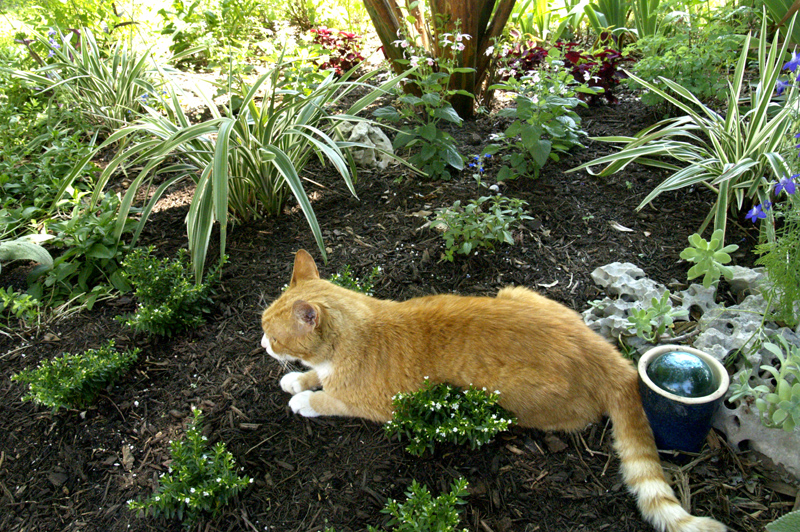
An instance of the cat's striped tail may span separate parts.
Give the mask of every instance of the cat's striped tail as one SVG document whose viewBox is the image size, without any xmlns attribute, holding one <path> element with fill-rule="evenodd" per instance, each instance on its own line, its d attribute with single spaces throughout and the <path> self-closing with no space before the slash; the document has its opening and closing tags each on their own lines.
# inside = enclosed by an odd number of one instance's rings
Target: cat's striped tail
<svg viewBox="0 0 800 532">
<path fill-rule="evenodd" d="M 683 509 L 669 484 L 666 482 L 649 423 L 643 409 L 638 389 L 638 384 L 635 373 L 627 385 L 609 405 L 609 415 L 612 422 L 616 450 L 621 460 L 621 468 L 624 481 L 630 491 L 636 496 L 638 506 L 645 519 L 661 532 L 724 532 L 727 527 L 713 519 L 693 516 Z"/>
</svg>

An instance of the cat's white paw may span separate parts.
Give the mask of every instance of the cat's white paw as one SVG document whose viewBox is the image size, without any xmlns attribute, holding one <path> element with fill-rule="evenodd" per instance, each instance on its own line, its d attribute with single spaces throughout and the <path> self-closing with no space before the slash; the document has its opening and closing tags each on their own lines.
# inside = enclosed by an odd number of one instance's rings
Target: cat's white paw
<svg viewBox="0 0 800 532">
<path fill-rule="evenodd" d="M 321 415 L 313 409 L 310 404 L 310 397 L 313 392 L 308 390 L 296 394 L 289 400 L 289 405 L 294 413 L 299 414 L 305 417 L 317 417 Z"/>
<path fill-rule="evenodd" d="M 290 393 L 294 395 L 304 391 L 304 389 L 301 383 L 302 372 L 291 372 L 284 375 L 280 380 L 280 385 L 283 391 Z"/>
</svg>

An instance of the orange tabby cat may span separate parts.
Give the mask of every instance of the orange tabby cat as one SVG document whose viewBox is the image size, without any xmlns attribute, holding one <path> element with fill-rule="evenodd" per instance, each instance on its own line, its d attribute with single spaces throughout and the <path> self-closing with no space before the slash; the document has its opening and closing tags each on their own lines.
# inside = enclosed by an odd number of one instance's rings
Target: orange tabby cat
<svg viewBox="0 0 800 532">
<path fill-rule="evenodd" d="M 283 390 L 292 394 L 289 404 L 293 411 L 307 417 L 326 415 L 360 417 L 380 422 L 392 419 L 392 398 L 396 393 L 419 390 L 425 377 L 460 387 L 476 386 L 501 392 L 499 404 L 516 415 L 519 425 L 545 430 L 577 431 L 607 413 L 613 422 L 616 449 L 620 456 L 624 481 L 637 498 L 641 512 L 658 530 L 673 532 L 725 531 L 725 526 L 711 519 L 690 516 L 680 505 L 664 477 L 651 431 L 641 404 L 635 368 L 603 339 L 588 328 L 577 313 L 526 288 L 504 288 L 494 298 L 436 295 L 399 302 L 380 300 L 322 281 L 312 257 L 302 249 L 296 255 L 290 286 L 262 315 L 263 346 L 277 361 L 299 361 L 312 369 L 306 372 L 289 372 L 279 381 Z"/>
</svg>

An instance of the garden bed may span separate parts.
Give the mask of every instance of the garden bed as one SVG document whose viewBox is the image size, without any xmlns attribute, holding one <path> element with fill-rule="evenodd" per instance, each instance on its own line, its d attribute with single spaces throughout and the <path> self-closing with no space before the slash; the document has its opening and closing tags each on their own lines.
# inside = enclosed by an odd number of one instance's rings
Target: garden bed
<svg viewBox="0 0 800 532">
<path fill-rule="evenodd" d="M 169 440 L 182 437 L 193 406 L 203 409 L 208 439 L 224 442 L 253 484 L 215 519 L 201 524 L 200 530 L 309 531 L 331 527 L 340 532 L 384 525 L 388 517 L 380 512 L 388 498 L 402 500 L 413 478 L 438 494 L 463 475 L 470 485 L 462 522 L 468 529 L 486 531 L 649 530 L 624 487 L 610 445 L 610 426 L 603 422 L 571 436 L 515 428 L 479 450 L 443 446 L 432 456 L 417 458 L 405 452 L 403 442 L 388 440 L 379 424 L 350 419 L 308 419 L 292 414 L 277 381 L 285 370 L 261 349 L 259 314 L 289 280 L 294 252 L 302 247 L 319 256 L 302 214 L 296 208 L 282 217 L 235 228 L 229 236 L 229 260 L 216 298 L 216 310 L 204 327 L 170 338 L 151 339 L 131 333 L 113 317 L 133 310 L 135 304 L 127 295 L 35 330 L 0 335 L 0 530 L 96 531 L 180 530 L 180 523 L 135 516 L 125 502 L 151 494 L 158 476 L 169 468 Z M 565 171 L 613 149 L 606 144 L 586 141 L 587 148 L 545 168 L 539 178 L 501 184 L 502 194 L 527 200 L 530 219 L 514 235 L 517 245 L 441 263 L 443 243 L 437 231 L 424 226 L 434 209 L 486 194 L 467 171 L 450 182 L 422 182 L 403 167 L 359 173 L 357 201 L 329 169 L 313 168 L 304 175 L 329 251 L 329 264 L 320 266 L 324 277 L 348 265 L 361 276 L 377 265 L 384 270 L 375 287 L 376 297 L 402 299 L 433 293 L 492 294 L 504 285 L 526 285 L 579 311 L 602 295 L 589 276 L 594 268 L 616 261 L 634 262 L 652 279 L 671 287 L 685 284 L 688 267 L 678 256 L 707 214 L 713 198 L 701 189 L 666 194 L 638 214 L 634 208 L 665 174 L 635 165 L 608 179 Z M 682 500 L 696 515 L 713 516 L 736 530 L 755 531 L 799 504 L 796 486 L 754 454 L 731 449 L 722 436 L 712 433 L 702 454 L 666 467 Z M 140 347 L 143 353 L 133 370 L 84 411 L 51 412 L 21 399 L 24 389 L 9 376 L 63 352 L 75 353 L 102 345 L 112 337 L 120 348 Z M 192 190 L 176 189 L 164 197 L 141 239 L 165 256 L 186 245 L 184 220 Z M 618 105 L 582 110 L 583 128 L 594 136 L 632 134 L 658 118 L 627 93 Z M 494 115 L 482 115 L 455 133 L 462 154 L 478 154 L 497 127 Z M 733 221 L 727 241 L 741 245 L 733 263 L 751 266 L 757 233 Z M 490 184 L 497 169 L 489 162 L 483 181 Z M 4 287 L 16 272 L 4 269 L 0 281 Z"/>
</svg>

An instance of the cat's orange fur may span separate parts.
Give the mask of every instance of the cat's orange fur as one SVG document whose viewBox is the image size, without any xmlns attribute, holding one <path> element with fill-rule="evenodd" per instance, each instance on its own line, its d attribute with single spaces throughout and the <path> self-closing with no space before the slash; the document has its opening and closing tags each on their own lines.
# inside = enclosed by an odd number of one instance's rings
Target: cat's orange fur
<svg viewBox="0 0 800 532">
<path fill-rule="evenodd" d="M 426 377 L 460 387 L 474 386 L 501 391 L 499 404 L 516 415 L 519 425 L 546 430 L 578 430 L 606 414 L 612 419 L 616 449 L 620 456 L 624 481 L 637 498 L 641 513 L 659 530 L 673 532 L 725 531 L 725 527 L 715 520 L 690 516 L 680 505 L 664 477 L 647 418 L 642 408 L 635 369 L 605 340 L 588 328 L 577 313 L 526 288 L 502 288 L 495 298 L 436 295 L 399 302 L 381 300 L 350 291 L 321 279 L 311 255 L 301 249 L 296 255 L 291 282 L 284 294 L 265 310 L 262 317 L 263 345 L 278 361 L 299 361 L 312 369 L 304 373 L 290 372 L 280 380 L 281 387 L 294 396 L 288 401 L 293 411 L 308 417 L 323 415 L 350 416 L 385 422 L 392 418 L 392 398 L 396 393 L 418 390 Z"/>
</svg>

